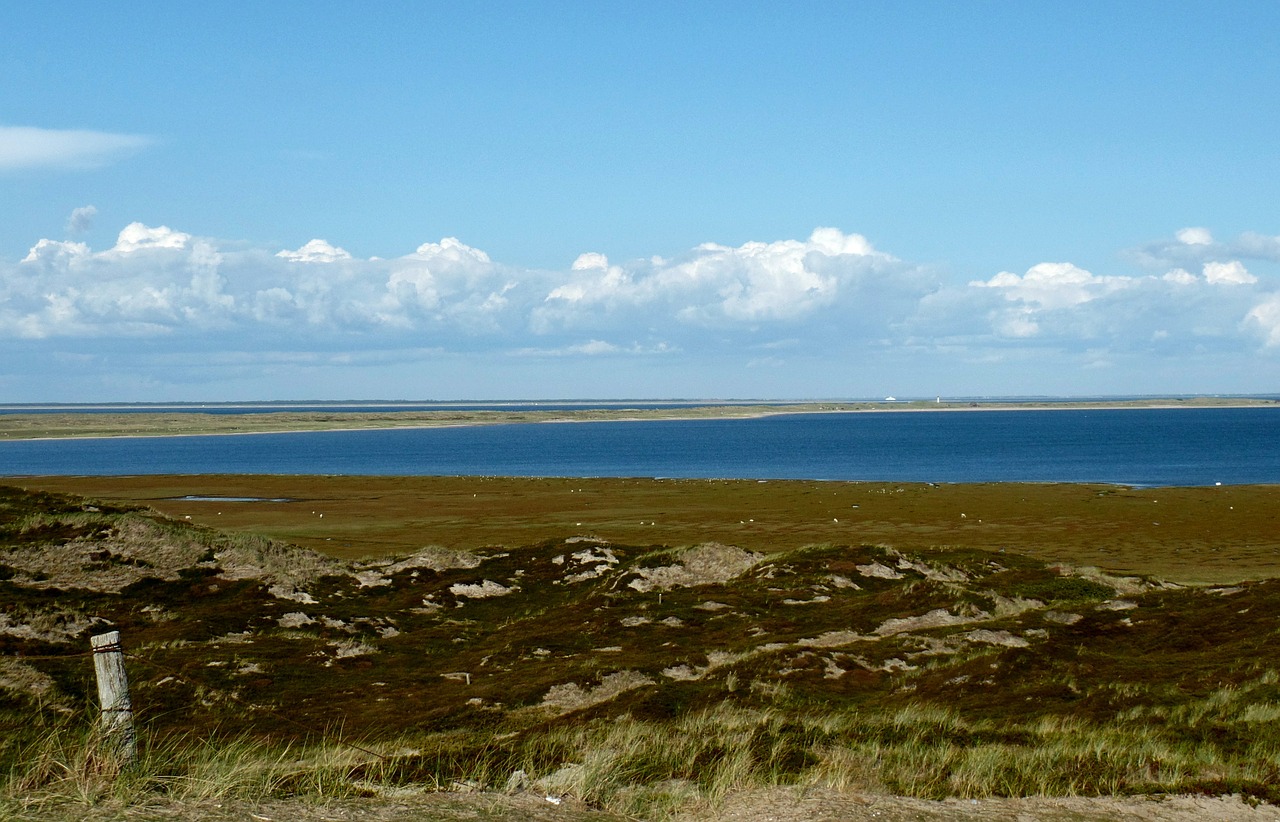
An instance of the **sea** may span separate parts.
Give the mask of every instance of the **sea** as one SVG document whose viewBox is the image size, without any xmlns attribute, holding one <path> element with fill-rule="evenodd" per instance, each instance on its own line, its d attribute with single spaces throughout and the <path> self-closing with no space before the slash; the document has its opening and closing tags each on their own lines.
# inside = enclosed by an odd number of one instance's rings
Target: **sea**
<svg viewBox="0 0 1280 822">
<path fill-rule="evenodd" d="M 504 424 L 466 427 L 198 436 L 0 441 L 0 476 L 49 475 L 231 474 L 438 475 L 780 479 L 953 483 L 970 482 L 1049 482 L 1104 483 L 1134 486 L 1190 486 L 1280 483 L 1280 405 L 1230 408 L 1225 407 L 859 412 L 787 414 L 756 418 Z"/>
</svg>

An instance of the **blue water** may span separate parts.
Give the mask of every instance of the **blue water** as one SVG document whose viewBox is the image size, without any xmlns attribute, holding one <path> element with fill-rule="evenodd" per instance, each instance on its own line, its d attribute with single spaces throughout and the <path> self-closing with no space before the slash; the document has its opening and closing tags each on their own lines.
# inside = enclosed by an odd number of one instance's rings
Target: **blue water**
<svg viewBox="0 0 1280 822">
<path fill-rule="evenodd" d="M 228 473 L 397 475 L 605 476 L 961 482 L 1014 481 L 1051 482 L 1101 482 L 1145 486 L 1280 483 L 1280 407 L 1247 408 L 928 412 L 783 415 L 759 419 L 535 424 L 404 430 L 382 430 L 222 436 L 0 442 L 0 475 L 98 475 Z"/>
</svg>

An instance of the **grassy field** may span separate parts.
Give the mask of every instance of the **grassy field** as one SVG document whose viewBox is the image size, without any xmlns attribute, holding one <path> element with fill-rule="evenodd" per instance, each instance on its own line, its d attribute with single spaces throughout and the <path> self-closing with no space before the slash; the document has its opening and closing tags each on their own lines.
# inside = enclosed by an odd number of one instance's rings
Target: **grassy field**
<svg viewBox="0 0 1280 822">
<path fill-rule="evenodd" d="M 1100 567 L 1116 573 L 1149 575 L 1187 584 L 1226 583 L 1280 576 L 1280 486 L 1238 486 L 1144 489 L 1078 484 L 899 484 L 841 482 L 441 477 L 235 476 L 54 477 L 13 480 L 25 488 L 72 493 L 149 506 L 170 516 L 230 532 L 260 534 L 350 560 L 404 554 L 432 545 L 463 549 L 526 545 L 567 535 L 591 535 L 620 544 L 680 546 L 716 541 L 765 552 L 795 549 L 809 544 L 887 544 L 903 550 L 966 549 L 1013 552 L 1047 561 Z M 186 496 L 291 500 L 287 502 L 190 501 Z"/>
</svg>

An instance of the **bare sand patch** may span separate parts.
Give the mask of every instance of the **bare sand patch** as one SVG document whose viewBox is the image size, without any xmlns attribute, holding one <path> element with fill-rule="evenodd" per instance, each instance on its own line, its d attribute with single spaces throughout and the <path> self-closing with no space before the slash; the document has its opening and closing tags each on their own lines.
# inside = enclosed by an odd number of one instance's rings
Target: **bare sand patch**
<svg viewBox="0 0 1280 822">
<path fill-rule="evenodd" d="M 602 678 L 600 684 L 594 687 L 584 687 L 574 682 L 553 686 L 544 697 L 542 705 L 562 714 L 608 701 L 627 691 L 654 683 L 653 679 L 637 671 L 625 670 L 608 674 Z"/>
<path fill-rule="evenodd" d="M 637 579 L 632 579 L 628 586 L 640 592 L 722 583 L 727 582 L 742 574 L 764 558 L 763 554 L 746 551 L 738 547 L 716 543 L 707 543 L 681 552 L 675 564 L 653 568 L 637 568 Z"/>
<path fill-rule="evenodd" d="M 849 794 L 816 788 L 781 788 L 729 794 L 722 806 L 682 817 L 699 822 L 835 822 L 839 820 L 876 820 L 880 822 L 1070 822 L 1109 822 L 1116 819 L 1132 822 L 1271 822 L 1280 819 L 1280 809 L 1269 805 L 1255 807 L 1235 797 L 1170 796 L 1148 797 L 1049 797 L 928 800 L 872 794 Z"/>
</svg>

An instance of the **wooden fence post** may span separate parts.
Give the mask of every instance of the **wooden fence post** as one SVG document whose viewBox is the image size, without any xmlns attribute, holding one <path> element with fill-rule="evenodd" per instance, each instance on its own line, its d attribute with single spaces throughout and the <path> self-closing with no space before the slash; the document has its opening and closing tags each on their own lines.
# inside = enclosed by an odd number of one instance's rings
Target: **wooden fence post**
<svg viewBox="0 0 1280 822">
<path fill-rule="evenodd" d="M 101 725 L 106 749 L 122 760 L 122 764 L 130 764 L 136 760 L 137 749 L 130 694 L 119 631 L 112 631 L 107 633 L 91 637 L 96 678 L 101 709 Z"/>
</svg>

